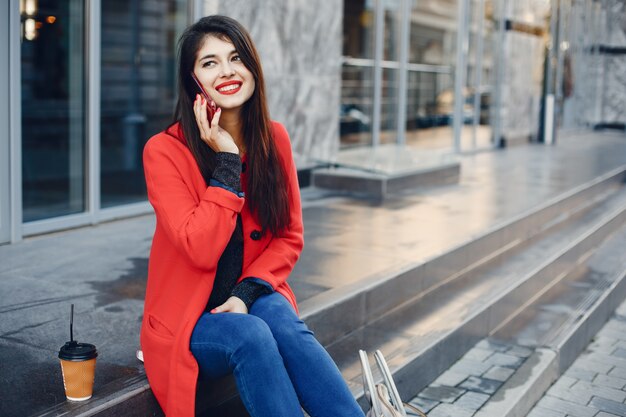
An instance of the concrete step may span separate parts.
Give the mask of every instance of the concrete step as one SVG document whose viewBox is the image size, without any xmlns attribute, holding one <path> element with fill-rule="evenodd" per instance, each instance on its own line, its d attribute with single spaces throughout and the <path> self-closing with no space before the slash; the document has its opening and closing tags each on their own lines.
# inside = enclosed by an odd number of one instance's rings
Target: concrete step
<svg viewBox="0 0 626 417">
<path fill-rule="evenodd" d="M 324 168 L 328 166 L 328 164 L 321 163 L 299 155 L 294 155 L 294 159 L 296 166 L 297 170 L 298 184 L 301 189 L 310 187 L 312 183 L 312 174 L 315 169 L 320 169 Z"/>
<path fill-rule="evenodd" d="M 322 189 L 348 193 L 354 195 L 368 197 L 382 200 L 392 195 L 401 193 L 405 191 L 419 187 L 427 187 L 447 185 L 457 183 L 460 175 L 460 163 L 454 162 L 434 167 L 422 168 L 416 168 L 412 170 L 394 174 L 371 172 L 350 168 L 339 167 L 316 169 L 312 172 L 312 185 Z"/>
<path fill-rule="evenodd" d="M 500 260 L 508 254 L 529 244 L 535 239 L 564 227 L 620 189 L 626 174 L 626 168 L 621 168 L 605 175 L 492 228 L 484 233 L 425 261 L 403 266 L 383 275 L 375 275 L 363 280 L 331 290 L 310 298 L 300 303 L 301 315 L 323 345 L 327 345 L 351 332 L 379 318 L 382 313 L 429 293 L 480 267 Z"/>
<path fill-rule="evenodd" d="M 556 279 L 541 293 L 529 301 L 529 305 L 476 345 L 411 401 L 434 416 L 447 415 L 486 417 L 525 417 L 533 406 L 578 356 L 619 305 L 626 297 L 626 253 L 622 250 L 626 245 L 626 226 L 622 226 L 599 246 L 590 256 L 583 256 L 578 265 L 568 273 Z"/>
<path fill-rule="evenodd" d="M 623 210 L 590 226 L 587 216 L 597 217 L 618 200 L 608 198 L 622 188 L 624 169 L 618 169 L 497 226 L 468 242 L 421 263 L 402 268 L 385 276 L 371 277 L 368 281 L 329 291 L 300 303 L 301 315 L 340 366 L 355 396 L 362 401 L 362 391 L 357 381 L 360 376 L 356 361 L 358 348 L 364 348 L 371 352 L 378 347 L 387 355 L 403 397 L 416 393 L 498 324 L 498 318 L 512 314 L 544 278 L 569 264 L 570 258 L 579 256 L 581 250 L 590 250 L 616 224 L 623 220 Z M 53 416 L 161 415 L 144 377 L 140 376 L 124 385 L 126 390 L 122 395 L 113 387 L 102 390 L 87 404 L 79 406 L 63 404 L 38 415 Z M 226 378 L 213 384 L 203 385 L 198 400 L 199 415 L 245 415 L 232 378 Z M 515 264 L 509 259 L 518 256 L 516 271 L 529 271 L 520 254 L 532 248 L 541 255 L 548 252 L 538 243 L 552 237 L 554 248 L 567 246 L 528 274 L 516 278 L 511 276 L 505 281 L 486 271 L 504 263 Z M 590 230 L 582 240 L 577 238 L 585 227 Z M 435 330 L 426 333 L 425 326 Z M 488 278 L 478 279 L 484 273 Z M 560 242 L 554 234 L 562 236 Z"/>
<path fill-rule="evenodd" d="M 460 174 L 460 164 L 458 156 L 448 152 L 416 150 L 410 147 L 393 144 L 384 144 L 374 148 L 366 147 L 341 150 L 329 168 L 315 169 L 312 174 L 312 182 L 315 187 L 382 200 L 392 195 L 397 194 L 416 187 L 435 186 L 458 183 Z"/>
<path fill-rule="evenodd" d="M 329 351 L 344 372 L 344 377 L 352 383 L 353 392 L 357 398 L 363 400 L 360 384 L 360 371 L 353 352 L 360 347 L 368 350 L 381 349 L 387 357 L 403 397 L 410 397 L 426 386 L 449 367 L 478 341 L 528 307 L 528 301 L 551 285 L 556 278 L 560 279 L 575 269 L 580 261 L 616 228 L 626 222 L 626 191 L 617 194 L 570 225 L 499 262 L 481 266 L 476 273 L 468 273 L 457 279 L 444 290 L 430 293 L 388 313 L 328 347 Z"/>
</svg>

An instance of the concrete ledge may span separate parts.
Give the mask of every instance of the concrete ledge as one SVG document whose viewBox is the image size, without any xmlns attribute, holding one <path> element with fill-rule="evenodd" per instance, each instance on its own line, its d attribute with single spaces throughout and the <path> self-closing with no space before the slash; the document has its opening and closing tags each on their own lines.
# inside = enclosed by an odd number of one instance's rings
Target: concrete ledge
<svg viewBox="0 0 626 417">
<path fill-rule="evenodd" d="M 555 226 L 555 221 L 561 218 L 564 213 L 592 203 L 595 199 L 604 197 L 623 181 L 626 170 L 624 166 L 545 203 L 538 207 L 527 211 L 487 230 L 483 234 L 422 262 L 400 267 L 381 276 L 373 276 L 355 283 L 324 292 L 300 303 L 301 317 L 316 334 L 319 341 L 324 345 L 328 345 L 353 330 L 363 326 L 380 317 L 381 313 L 413 299 L 421 292 L 428 291 L 456 273 L 489 261 L 497 261 L 520 242 L 540 233 L 547 232 Z M 383 301 L 378 297 L 381 293 L 388 294 Z"/>
<path fill-rule="evenodd" d="M 540 348 L 535 351 L 511 377 L 475 415 L 475 417 L 524 417 L 559 376 L 557 354 L 550 349 Z"/>
<path fill-rule="evenodd" d="M 83 403 L 65 402 L 36 415 L 38 417 L 90 417 L 94 416 L 101 417 L 116 417 L 120 416 L 137 417 L 159 417 L 164 416 L 150 388 L 145 373 L 123 380 L 118 380 L 107 385 L 93 396 L 89 401 Z"/>
<path fill-rule="evenodd" d="M 323 164 L 311 161 L 306 158 L 295 156 L 294 155 L 295 165 L 296 163 L 298 181 L 300 189 L 308 187 L 312 184 L 312 173 L 314 169 L 326 167 L 329 165 L 327 164 Z"/>
<path fill-rule="evenodd" d="M 515 146 L 526 145 L 531 142 L 532 136 L 524 134 L 522 135 L 515 135 L 505 136 L 501 137 L 498 143 L 498 147 L 502 148 L 506 148 Z"/>
<path fill-rule="evenodd" d="M 611 233 L 616 224 L 621 224 L 626 218 L 626 207 L 618 211 L 605 216 L 596 223 L 591 230 L 570 244 L 558 253 L 551 256 L 539 267 L 517 280 L 508 290 L 491 300 L 480 300 L 484 305 L 480 310 L 463 320 L 454 329 L 431 340 L 419 347 L 419 341 L 404 353 L 390 359 L 390 365 L 401 396 L 406 398 L 414 395 L 430 384 L 436 377 L 446 370 L 482 338 L 486 337 L 505 320 L 520 308 L 550 280 L 563 274 L 562 268 L 567 264 L 566 259 L 579 259 L 597 243 Z M 352 392 L 360 402 L 364 403 L 362 388 Z M 546 390 L 554 380 L 546 381 Z M 558 356 L 555 360 L 557 369 L 559 361 Z M 531 406 L 535 403 L 528 399 Z M 544 374 L 540 371 L 538 377 Z"/>
<path fill-rule="evenodd" d="M 384 199 L 386 196 L 417 187 L 443 185 L 457 183 L 460 175 L 460 163 L 454 162 L 438 166 L 407 171 L 400 173 L 389 174 L 368 172 L 351 168 L 337 168 L 315 169 L 312 174 L 313 185 L 319 188 L 344 192 L 380 199 Z"/>
<path fill-rule="evenodd" d="M 587 310 L 582 316 L 576 317 L 568 332 L 553 346 L 537 348 L 534 353 L 477 413 L 474 417 L 524 417 L 543 396 L 553 383 L 563 374 L 586 347 L 593 337 L 602 327 L 621 303 L 626 297 L 626 271 L 624 271 Z"/>
<path fill-rule="evenodd" d="M 593 338 L 609 319 L 615 310 L 626 298 L 626 269 L 596 301 L 591 307 L 580 316 L 574 318 L 574 322 L 566 334 L 551 347 L 559 353 L 558 360 L 559 374 L 564 373 L 584 350 Z"/>
</svg>

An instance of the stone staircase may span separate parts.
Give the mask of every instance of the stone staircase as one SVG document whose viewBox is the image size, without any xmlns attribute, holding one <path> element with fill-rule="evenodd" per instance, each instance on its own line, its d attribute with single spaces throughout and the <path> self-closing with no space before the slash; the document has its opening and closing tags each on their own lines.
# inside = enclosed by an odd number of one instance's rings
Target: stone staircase
<svg viewBox="0 0 626 417">
<path fill-rule="evenodd" d="M 360 347 L 372 351 L 378 347 L 385 353 L 403 398 L 410 398 L 434 380 L 484 337 L 494 334 L 503 337 L 506 332 L 527 326 L 539 304 L 587 270 L 586 262 L 605 239 L 615 233 L 623 233 L 626 222 L 626 189 L 623 184 L 624 172 L 612 173 L 502 225 L 443 255 L 364 288 L 344 300 L 342 313 L 340 304 L 319 308 L 317 313 L 305 318 L 318 335 L 329 335 L 328 339 L 320 336 L 350 383 L 355 396 L 364 402 L 357 359 L 353 353 Z M 608 315 L 625 294 L 621 278 L 626 268 L 626 263 L 617 263 L 608 274 L 613 278 L 599 279 L 590 271 L 582 288 L 593 288 L 594 297 L 572 306 L 569 315 L 560 316 L 559 335 L 553 329 L 551 345 L 559 349 L 559 369 L 564 370 L 575 358 Z M 365 322 L 351 324 L 356 329 L 342 337 L 341 333 L 356 316 Z M 589 320 L 577 320 L 581 315 L 590 316 Z M 559 322 L 555 319 L 554 329 Z"/>
<path fill-rule="evenodd" d="M 608 261 L 615 258 L 615 246 L 623 244 L 626 231 L 626 167 L 621 167 L 504 222 L 462 244 L 432 258 L 384 275 L 370 277 L 352 284 L 327 291 L 300 303 L 301 316 L 338 364 L 355 397 L 365 407 L 357 351 L 362 348 L 370 352 L 380 348 L 385 355 L 403 398 L 412 398 L 430 385 L 484 338 L 492 338 L 527 347 L 536 356 L 548 351 L 550 360 L 539 361 L 544 368 L 521 369 L 530 373 L 511 377 L 518 385 L 531 380 L 538 389 L 517 389 L 504 383 L 501 387 L 507 394 L 496 395 L 482 407 L 481 416 L 516 416 L 540 394 L 574 359 L 626 294 L 625 263 Z M 42 416 L 153 416 L 162 415 L 150 391 L 145 376 L 141 376 L 111 384 L 85 405 L 63 404 L 45 412 Z M 199 416 L 247 416 L 230 377 L 211 384 L 201 384 L 197 400 Z M 561 306 L 550 309 L 548 305 Z"/>
</svg>

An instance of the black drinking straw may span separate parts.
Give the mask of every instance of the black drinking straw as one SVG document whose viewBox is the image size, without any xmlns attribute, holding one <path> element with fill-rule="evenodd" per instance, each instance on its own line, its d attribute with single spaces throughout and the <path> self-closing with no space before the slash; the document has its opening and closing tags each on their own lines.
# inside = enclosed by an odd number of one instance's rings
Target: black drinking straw
<svg viewBox="0 0 626 417">
<path fill-rule="evenodd" d="M 73 322 L 74 308 L 74 304 L 71 304 L 71 309 L 70 326 L 70 341 L 73 342 Z"/>
</svg>

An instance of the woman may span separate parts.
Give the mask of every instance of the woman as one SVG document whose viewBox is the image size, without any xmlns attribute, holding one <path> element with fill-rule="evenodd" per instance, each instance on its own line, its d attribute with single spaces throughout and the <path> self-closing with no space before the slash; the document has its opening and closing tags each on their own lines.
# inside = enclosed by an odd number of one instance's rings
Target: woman
<svg viewBox="0 0 626 417">
<path fill-rule="evenodd" d="M 270 121 L 266 105 L 264 81 L 259 58 L 249 35 L 234 19 L 211 15 L 200 20 L 185 31 L 179 43 L 178 96 L 174 124 L 149 140 L 144 149 L 144 165 L 149 199 L 155 210 L 157 221 L 151 252 L 141 337 L 146 372 L 153 392 L 167 415 L 171 417 L 194 417 L 197 377 L 216 379 L 233 372 L 243 402 L 252 417 L 303 417 L 301 406 L 313 417 L 363 416 L 335 364 L 307 327 L 298 317 L 295 296 L 286 281 L 303 248 L 303 230 L 297 174 L 286 129 L 278 123 Z M 192 77 L 192 72 L 218 108 L 210 121 L 207 115 L 208 102 L 202 96 Z"/>
</svg>

